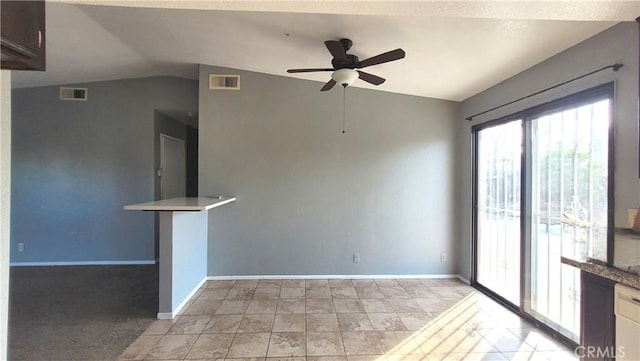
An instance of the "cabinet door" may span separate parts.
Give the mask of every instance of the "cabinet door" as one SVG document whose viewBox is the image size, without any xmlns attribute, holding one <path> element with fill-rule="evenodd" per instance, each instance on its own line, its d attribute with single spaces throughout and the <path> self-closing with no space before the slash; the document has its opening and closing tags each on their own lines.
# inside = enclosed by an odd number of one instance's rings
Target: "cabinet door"
<svg viewBox="0 0 640 361">
<path fill-rule="evenodd" d="M 2 69 L 26 70 L 45 70 L 45 5 L 44 1 L 6 1 L 4 0 L 0 2 L 1 30 L 0 42 L 1 48 L 1 65 Z"/>
<path fill-rule="evenodd" d="M 614 282 L 592 274 L 587 272 L 581 271 L 582 289 L 581 295 L 582 301 L 582 309 L 581 314 L 582 332 L 581 345 L 585 347 L 584 352 L 585 355 L 584 360 L 614 360 L 615 343 L 614 288 Z"/>
</svg>

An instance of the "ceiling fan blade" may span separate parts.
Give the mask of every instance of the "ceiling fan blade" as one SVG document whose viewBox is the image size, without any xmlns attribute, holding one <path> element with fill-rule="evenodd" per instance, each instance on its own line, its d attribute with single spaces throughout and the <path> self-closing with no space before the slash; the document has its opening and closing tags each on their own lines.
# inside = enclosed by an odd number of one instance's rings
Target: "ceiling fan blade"
<svg viewBox="0 0 640 361">
<path fill-rule="evenodd" d="M 335 80 L 331 79 L 321 88 L 321 91 L 327 91 L 331 89 L 337 84 Z"/>
<path fill-rule="evenodd" d="M 334 59 L 341 61 L 345 61 L 346 59 L 346 53 L 344 48 L 342 44 L 338 41 L 329 40 L 324 42 L 327 48 L 332 55 Z"/>
<path fill-rule="evenodd" d="M 379 85 L 385 82 L 386 79 L 380 77 L 372 74 L 361 71 L 357 71 L 359 74 L 359 78 L 364 81 L 374 85 Z"/>
<path fill-rule="evenodd" d="M 362 68 L 383 63 L 384 63 L 401 59 L 405 57 L 405 52 L 401 49 L 396 49 L 391 51 L 384 53 L 378 55 L 361 61 L 356 64 L 356 68 Z"/>
<path fill-rule="evenodd" d="M 333 68 L 310 68 L 306 69 L 290 69 L 286 71 L 289 73 L 295 73 L 314 72 L 330 71 L 334 71 L 334 69 Z"/>
</svg>

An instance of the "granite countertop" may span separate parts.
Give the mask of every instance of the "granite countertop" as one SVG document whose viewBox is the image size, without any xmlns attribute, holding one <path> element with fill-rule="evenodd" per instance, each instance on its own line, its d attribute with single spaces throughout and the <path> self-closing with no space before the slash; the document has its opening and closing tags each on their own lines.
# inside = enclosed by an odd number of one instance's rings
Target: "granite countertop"
<svg viewBox="0 0 640 361">
<path fill-rule="evenodd" d="M 561 259 L 561 263 L 575 267 L 582 270 L 625 285 L 639 289 L 640 289 L 640 275 L 622 270 L 618 268 L 606 266 L 595 262 L 584 260 L 577 260 L 562 256 Z"/>
<path fill-rule="evenodd" d="M 234 201 L 237 199 L 233 197 L 188 197 L 174 198 L 143 203 L 128 205 L 124 206 L 124 210 L 160 211 L 201 211 L 208 210 Z"/>
<path fill-rule="evenodd" d="M 622 228 L 616 228 L 614 235 L 614 254 L 613 267 L 609 266 L 600 261 L 585 259 L 577 259 L 569 257 L 561 257 L 561 262 L 568 265 L 578 268 L 582 270 L 611 280 L 628 286 L 640 289 L 640 234 L 630 229 Z"/>
</svg>

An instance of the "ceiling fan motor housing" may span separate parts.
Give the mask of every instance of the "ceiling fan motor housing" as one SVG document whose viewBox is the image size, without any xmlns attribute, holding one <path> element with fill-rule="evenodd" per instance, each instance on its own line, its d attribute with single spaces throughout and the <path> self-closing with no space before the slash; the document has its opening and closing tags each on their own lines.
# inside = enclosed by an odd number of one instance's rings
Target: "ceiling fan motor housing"
<svg viewBox="0 0 640 361">
<path fill-rule="evenodd" d="M 343 38 L 339 40 L 346 53 L 346 51 L 347 51 L 352 47 L 353 43 L 350 39 L 346 38 Z"/>
<path fill-rule="evenodd" d="M 350 54 L 346 54 L 346 59 L 344 60 L 339 60 L 334 58 L 332 61 L 332 66 L 336 69 L 341 69 L 345 68 L 354 69 L 359 61 L 359 58 L 355 55 Z"/>
<path fill-rule="evenodd" d="M 338 58 L 334 57 L 332 61 L 332 65 L 334 69 L 341 69 L 345 68 L 354 69 L 359 61 L 359 58 L 356 56 L 351 54 L 347 54 L 347 51 L 352 47 L 353 43 L 349 38 L 343 38 L 338 41 L 344 50 L 344 54 L 345 58 L 343 59 Z"/>
</svg>

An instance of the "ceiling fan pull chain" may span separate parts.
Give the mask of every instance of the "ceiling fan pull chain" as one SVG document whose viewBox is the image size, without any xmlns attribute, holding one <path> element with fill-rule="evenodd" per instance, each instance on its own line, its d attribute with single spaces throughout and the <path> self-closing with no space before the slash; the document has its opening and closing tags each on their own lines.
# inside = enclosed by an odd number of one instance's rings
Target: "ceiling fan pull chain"
<svg viewBox="0 0 640 361">
<path fill-rule="evenodd" d="M 343 120 L 342 133 L 344 134 L 346 133 L 345 129 L 346 117 L 346 86 L 344 86 L 343 89 Z"/>
</svg>

